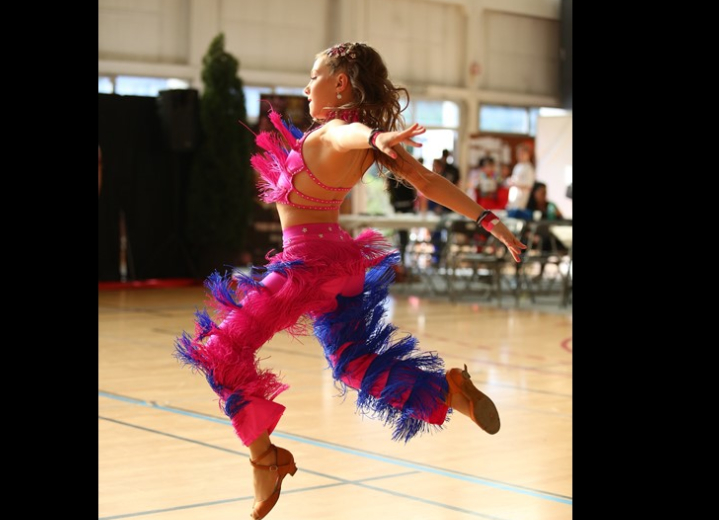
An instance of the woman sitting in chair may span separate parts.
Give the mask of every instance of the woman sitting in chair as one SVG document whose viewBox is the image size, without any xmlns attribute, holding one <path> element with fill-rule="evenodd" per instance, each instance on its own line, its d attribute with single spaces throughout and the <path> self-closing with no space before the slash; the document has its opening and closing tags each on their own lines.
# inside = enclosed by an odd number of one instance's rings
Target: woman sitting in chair
<svg viewBox="0 0 719 520">
<path fill-rule="evenodd" d="M 538 181 L 534 183 L 526 209 L 531 215 L 536 215 L 536 212 L 541 212 L 541 216 L 533 220 L 545 221 L 562 220 L 565 218 L 557 205 L 547 199 L 547 185 L 543 182 Z M 552 252 L 561 252 L 565 253 L 568 249 L 558 238 L 551 235 L 549 228 L 545 225 L 539 225 L 534 238 L 535 242 L 535 247 L 539 246 L 540 250 L 545 253 Z M 541 245 L 538 241 L 541 240 Z M 554 239 L 554 244 L 551 243 Z"/>
</svg>

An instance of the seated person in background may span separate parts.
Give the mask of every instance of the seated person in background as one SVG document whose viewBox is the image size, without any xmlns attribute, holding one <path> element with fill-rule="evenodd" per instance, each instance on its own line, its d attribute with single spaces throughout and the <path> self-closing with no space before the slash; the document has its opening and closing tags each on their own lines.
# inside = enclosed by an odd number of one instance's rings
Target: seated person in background
<svg viewBox="0 0 719 520">
<path fill-rule="evenodd" d="M 494 158 L 488 156 L 482 158 L 479 163 L 480 171 L 478 181 L 476 188 L 475 199 L 479 204 L 488 209 L 504 209 L 506 202 L 506 198 L 500 201 L 500 181 L 496 167 L 496 162 Z M 505 193 L 508 189 L 504 188 Z"/>
<path fill-rule="evenodd" d="M 538 217 L 533 220 L 547 221 L 560 220 L 564 218 L 558 206 L 547 199 L 547 185 L 543 182 L 538 181 L 534 183 L 526 209 L 533 215 L 537 212 Z M 540 224 L 537 229 L 535 237 L 535 248 L 538 244 L 542 252 L 548 252 L 552 251 L 552 239 L 547 226 Z M 565 253 L 568 249 L 560 240 L 554 237 L 557 251 Z"/>
<path fill-rule="evenodd" d="M 534 220 L 559 220 L 564 218 L 560 210 L 556 204 L 547 199 L 547 185 L 543 182 L 538 181 L 534 183 L 526 209 L 530 210 L 533 215 L 535 211 L 541 211 L 541 217 Z"/>
</svg>

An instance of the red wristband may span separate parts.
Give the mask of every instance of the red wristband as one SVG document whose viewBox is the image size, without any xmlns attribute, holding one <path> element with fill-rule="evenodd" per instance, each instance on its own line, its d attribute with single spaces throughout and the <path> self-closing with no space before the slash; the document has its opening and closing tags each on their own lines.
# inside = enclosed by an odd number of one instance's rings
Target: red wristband
<svg viewBox="0 0 719 520">
<path fill-rule="evenodd" d="M 376 128 L 371 131 L 371 132 L 368 139 L 368 142 L 372 148 L 378 151 L 380 151 L 378 147 L 376 146 L 375 142 L 377 137 L 379 133 L 382 133 L 382 129 Z"/>
<path fill-rule="evenodd" d="M 500 220 L 494 213 L 488 210 L 485 210 L 476 221 L 478 225 L 479 223 L 486 231 L 490 232 L 493 228 Z"/>
</svg>

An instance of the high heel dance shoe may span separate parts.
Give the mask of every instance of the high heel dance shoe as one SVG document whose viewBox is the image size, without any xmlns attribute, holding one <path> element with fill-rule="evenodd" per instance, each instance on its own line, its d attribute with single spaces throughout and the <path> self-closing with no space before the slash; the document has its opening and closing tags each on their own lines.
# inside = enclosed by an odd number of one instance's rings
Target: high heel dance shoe
<svg viewBox="0 0 719 520">
<path fill-rule="evenodd" d="M 253 506 L 253 510 L 250 515 L 253 519 L 258 520 L 263 519 L 272 509 L 278 501 L 280 494 L 282 481 L 288 473 L 293 477 L 297 470 L 293 455 L 286 449 L 277 447 L 272 443 L 269 448 L 255 460 L 260 460 L 274 450 L 275 454 L 275 464 L 269 465 L 261 465 L 252 460 L 249 461 L 254 468 L 269 471 L 276 472 L 276 479 L 274 489 L 270 496 L 265 499 L 255 502 Z"/>
<path fill-rule="evenodd" d="M 446 404 L 452 408 L 452 397 L 456 394 L 461 394 L 468 400 L 470 408 L 470 416 L 476 424 L 489 434 L 496 434 L 500 428 L 500 423 L 498 411 L 491 399 L 475 387 L 471 381 L 471 377 L 465 363 L 464 370 L 457 368 L 450 369 L 446 374 L 446 378 L 449 384 L 449 392 L 447 395 Z"/>
</svg>

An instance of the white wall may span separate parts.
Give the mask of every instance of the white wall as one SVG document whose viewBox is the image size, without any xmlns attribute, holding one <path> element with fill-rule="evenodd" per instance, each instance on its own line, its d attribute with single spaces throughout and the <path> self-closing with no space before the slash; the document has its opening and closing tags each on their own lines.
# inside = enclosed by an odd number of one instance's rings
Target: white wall
<svg viewBox="0 0 719 520">
<path fill-rule="evenodd" d="M 536 180 L 547 183 L 547 199 L 558 205 L 559 209 L 566 218 L 572 218 L 572 205 L 573 199 L 566 198 L 566 190 L 568 182 L 567 175 L 573 175 L 572 152 L 572 118 L 571 113 L 565 116 L 547 117 L 539 117 L 537 121 L 537 133 L 535 144 Z"/>
<path fill-rule="evenodd" d="M 558 106 L 559 94 L 557 85 L 559 0 L 139 0 L 98 0 L 98 72 L 103 75 L 138 74 L 164 76 L 171 71 L 201 90 L 201 61 L 213 38 L 220 32 L 225 32 L 226 48 L 240 60 L 240 75 L 246 84 L 303 87 L 315 53 L 339 41 L 366 41 L 378 49 L 387 63 L 393 80 L 411 87 L 415 94 L 461 101 L 489 95 L 496 103 L 505 93 L 507 102 L 516 104 L 519 98 L 534 106 Z"/>
<path fill-rule="evenodd" d="M 462 107 L 458 146 L 455 152 L 462 175 L 468 171 L 468 136 L 478 130 L 478 111 L 481 103 L 555 107 L 560 106 L 559 77 L 559 30 L 560 0 L 98 0 L 98 74 L 176 77 L 188 81 L 192 87 L 202 91 L 202 60 L 214 36 L 224 31 L 226 47 L 240 62 L 239 74 L 245 85 L 304 88 L 308 80 L 308 70 L 317 52 L 339 41 L 366 41 L 378 49 L 386 61 L 393 81 L 407 86 L 413 99 L 435 99 L 455 101 Z"/>
</svg>

